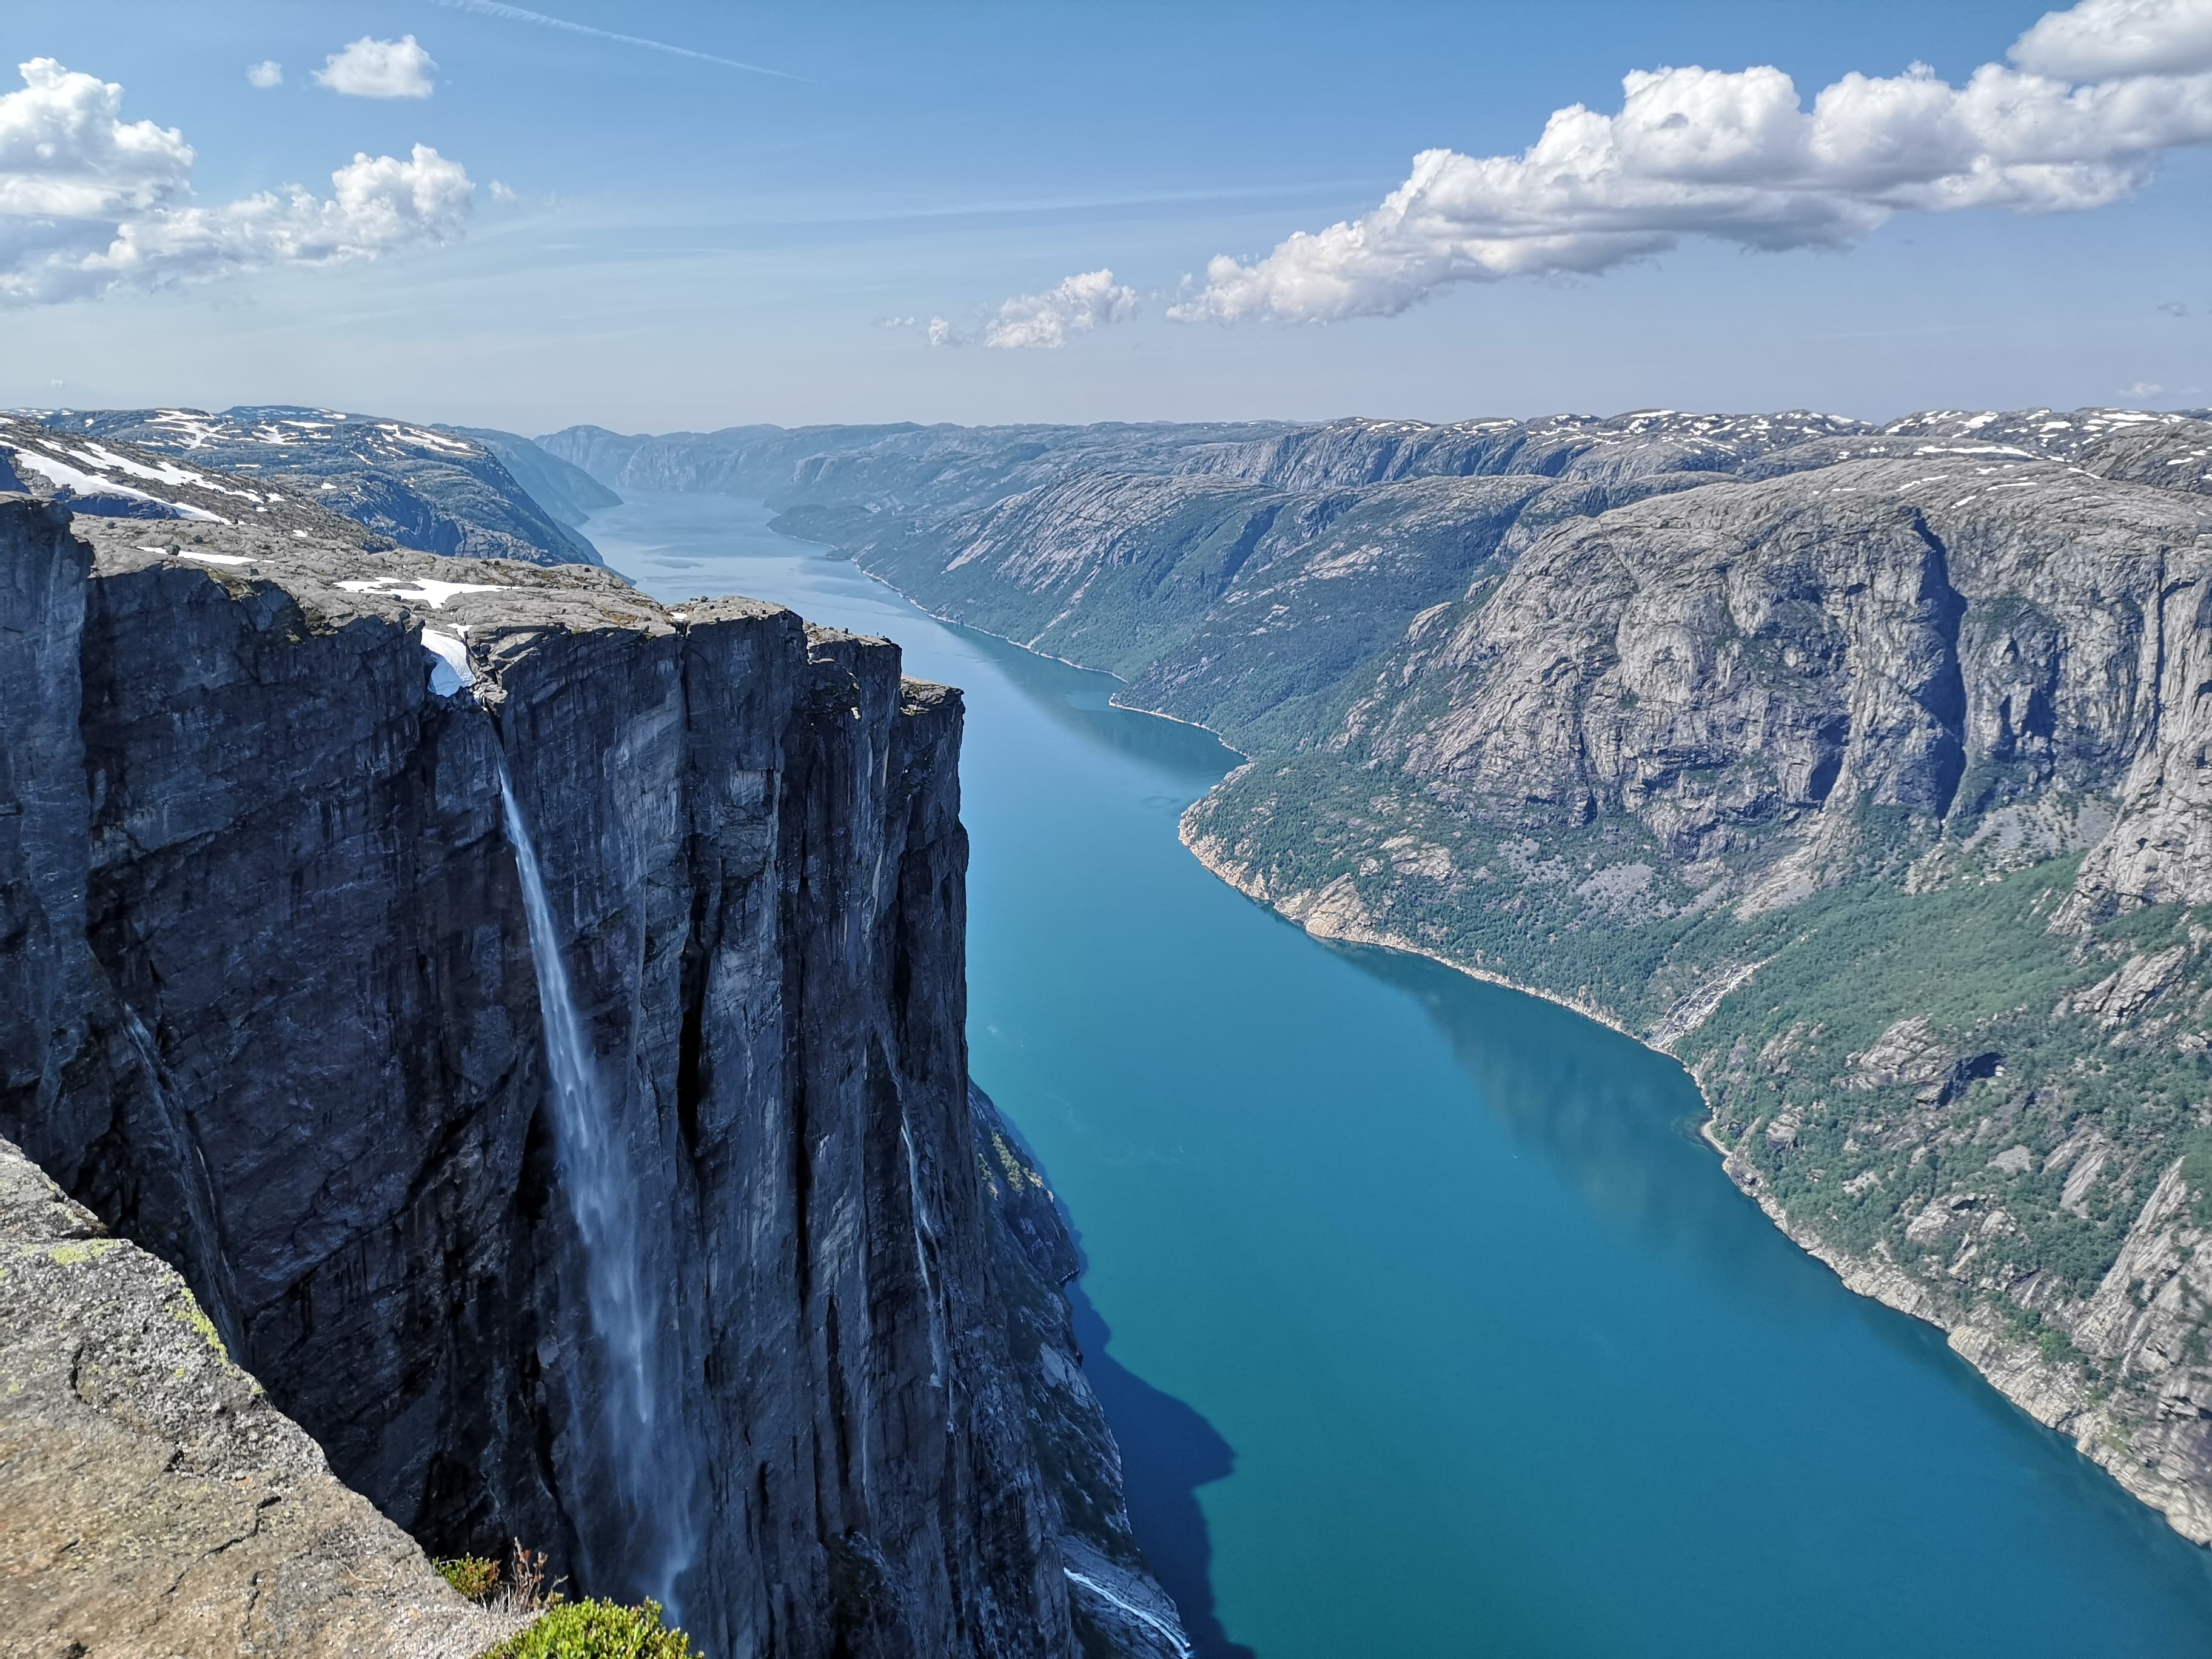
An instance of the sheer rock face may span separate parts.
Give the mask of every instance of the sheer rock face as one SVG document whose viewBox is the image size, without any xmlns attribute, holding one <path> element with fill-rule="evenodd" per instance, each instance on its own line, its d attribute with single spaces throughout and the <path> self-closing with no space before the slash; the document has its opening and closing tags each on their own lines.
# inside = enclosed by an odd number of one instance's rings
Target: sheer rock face
<svg viewBox="0 0 2212 1659">
<path fill-rule="evenodd" d="M 1061 1501 L 1036 1473 L 1025 1379 L 1012 1369 L 969 1118 L 963 1028 L 965 836 L 957 817 L 958 694 L 902 679 L 895 647 L 814 629 L 776 606 L 723 599 L 667 611 L 603 573 L 187 533 L 169 550 L 137 526 L 79 520 L 75 540 L 51 507 L 14 501 L 0 515 L 31 654 L 0 653 L 40 736 L 8 757 L 21 812 L 1 822 L 0 893 L 26 1021 L 10 1018 L 0 1125 L 70 1191 L 183 1267 L 239 1359 L 326 1449 L 338 1474 L 434 1549 L 489 1548 L 520 1535 L 598 1593 L 636 1594 L 603 1462 L 584 1443 L 605 1386 L 546 1103 L 538 984 L 499 790 L 502 755 L 536 843 L 568 971 L 647 1207 L 645 1271 L 666 1287 L 683 1444 L 703 1541 L 682 1588 L 685 1621 L 715 1653 L 1039 1655 L 1073 1651 Z M 1100 1500 L 1118 1515 L 1118 1471 L 1105 1467 Z"/>
<path fill-rule="evenodd" d="M 1751 848 L 1773 830 L 1815 828 L 1824 808 L 1894 807 L 1931 822 L 2027 799 L 2052 787 L 2110 790 L 2129 777 L 2125 805 L 2084 888 L 2147 897 L 2154 889 L 2138 854 L 2117 851 L 2200 818 L 2193 769 L 2166 764 L 2169 752 L 2192 741 L 2194 699 L 2180 693 L 2203 649 L 2203 582 L 2212 559 L 2207 514 L 2188 497 L 2092 478 L 2052 463 L 1956 468 L 1935 479 L 1917 463 L 1875 460 L 1750 486 L 1723 483 L 1623 508 L 1544 538 L 1491 595 L 1433 619 L 1353 708 L 1337 737 L 1468 803 L 1574 826 L 1599 813 L 1633 815 L 1671 855 L 1687 860 Z"/>
</svg>

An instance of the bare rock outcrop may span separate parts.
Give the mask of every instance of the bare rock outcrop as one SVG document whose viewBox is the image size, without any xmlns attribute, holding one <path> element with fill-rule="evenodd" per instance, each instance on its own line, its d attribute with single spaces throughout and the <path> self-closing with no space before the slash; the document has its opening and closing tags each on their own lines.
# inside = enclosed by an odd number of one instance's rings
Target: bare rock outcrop
<svg viewBox="0 0 2212 1659">
<path fill-rule="evenodd" d="M 511 1632 L 514 1621 L 468 1603 L 440 1577 L 413 1540 L 332 1474 L 319 1446 L 230 1360 L 213 1326 L 175 1270 L 109 1231 L 7 1143 L 0 1140 L 0 1652 L 14 1659 L 226 1659 L 252 1653 L 333 1659 L 470 1659 Z"/>
</svg>

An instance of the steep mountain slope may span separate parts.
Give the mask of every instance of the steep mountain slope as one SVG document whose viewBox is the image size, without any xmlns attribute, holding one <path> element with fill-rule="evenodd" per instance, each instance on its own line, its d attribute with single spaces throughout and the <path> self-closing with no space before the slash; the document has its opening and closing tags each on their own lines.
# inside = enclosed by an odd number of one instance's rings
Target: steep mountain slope
<svg viewBox="0 0 2212 1659">
<path fill-rule="evenodd" d="M 861 503 L 872 506 L 945 507 L 980 505 L 1078 471 L 1108 468 L 1148 471 L 1187 471 L 1190 456 L 1286 430 L 1269 423 L 1115 425 L 1087 427 L 1024 426 L 975 428 L 945 426 L 823 427 L 787 429 L 766 425 L 654 436 L 623 435 L 592 427 L 574 427 L 536 440 L 547 453 L 575 465 L 611 488 L 697 490 L 764 497 L 781 505 Z"/>
<path fill-rule="evenodd" d="M 866 476 L 822 459 L 775 495 L 794 531 L 826 537 L 935 611 L 1127 678 L 1121 701 L 1211 725 L 1253 759 L 1185 817 L 1185 840 L 1218 872 L 1322 934 L 1413 948 L 1565 1000 L 1685 1058 L 1703 1084 L 1728 1172 L 1856 1286 L 1943 1325 L 1960 1352 L 2195 1538 L 2212 1541 L 2212 1268 L 2197 1265 L 2212 1232 L 2212 808 L 2202 687 L 2212 682 L 2212 424 L 2185 416 L 2049 410 L 1925 413 L 1881 426 L 1808 415 L 1334 424 L 1115 448 L 1109 428 L 1054 441 L 1049 455 L 1103 460 L 1034 483 L 1009 460 L 996 501 L 841 495 L 821 481 Z"/>
<path fill-rule="evenodd" d="M 1187 819 L 1185 836 L 1208 863 L 1323 934 L 1395 942 L 1563 997 L 1684 1056 L 1705 1086 L 1731 1173 L 1856 1285 L 1952 1328 L 1962 1351 L 2197 1538 L 2212 1540 L 2212 1373 L 2203 1340 L 2212 1285 L 2192 1264 L 2212 1210 L 2212 938 L 2193 909 L 2212 896 L 2212 829 L 2197 780 L 2212 518 L 2202 499 L 2032 461 L 1929 472 L 1919 461 L 1855 461 L 1753 485 L 1724 483 L 1561 529 L 1528 550 L 1493 594 L 1425 616 L 1318 746 L 1304 756 L 1260 758 Z"/>
<path fill-rule="evenodd" d="M 295 501 L 311 501 L 410 548 L 461 556 L 518 558 L 538 563 L 600 562 L 588 541 L 537 501 L 486 441 L 405 422 L 302 407 L 238 407 L 216 415 L 193 410 L 38 411 L 30 419 L 75 447 L 131 446 L 161 465 L 223 473 Z M 545 456 L 537 471 L 550 473 L 560 465 Z M 158 482 L 135 476 L 124 479 L 161 489 Z M 113 470 L 81 460 L 78 465 L 94 473 Z"/>
<path fill-rule="evenodd" d="M 581 469 L 553 456 L 526 438 L 495 429 L 441 425 L 434 429 L 481 444 L 496 458 L 533 500 L 560 524 L 574 530 L 581 527 L 591 512 L 618 504 L 621 497 Z"/>
<path fill-rule="evenodd" d="M 631 1596 L 672 1581 L 710 1650 L 805 1656 L 1167 1654 L 1174 1610 L 1146 1576 L 1121 1510 L 1117 1463 L 1067 1334 L 1058 1244 L 984 1167 L 991 1115 L 966 1081 L 958 694 L 902 679 L 894 646 L 814 629 L 780 608 L 728 599 L 669 611 L 600 570 L 447 559 L 223 525 L 82 518 L 17 498 L 0 501 L 0 682 L 17 717 L 0 769 L 0 1129 L 106 1223 L 179 1267 L 229 1350 L 325 1449 L 337 1474 L 434 1549 L 486 1548 L 521 1535 L 588 1589 Z M 615 1312 L 657 1309 L 628 1346 Z"/>
</svg>

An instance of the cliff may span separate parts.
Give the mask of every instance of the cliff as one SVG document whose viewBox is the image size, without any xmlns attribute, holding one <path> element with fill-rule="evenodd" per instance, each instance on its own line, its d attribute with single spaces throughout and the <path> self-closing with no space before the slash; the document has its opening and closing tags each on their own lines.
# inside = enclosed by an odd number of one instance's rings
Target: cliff
<svg viewBox="0 0 2212 1659">
<path fill-rule="evenodd" d="M 1080 1622 L 1133 1652 L 1171 1650 L 1073 1577 L 1066 1534 L 1114 1539 L 1038 1472 L 1034 1377 L 1014 1363 L 1003 1219 L 985 1197 L 965 1070 L 958 693 L 902 679 L 895 647 L 815 629 L 778 607 L 724 599 L 665 611 L 601 571 L 366 551 L 324 537 L 82 519 L 21 499 L 0 503 L 9 580 L 0 677 L 21 720 L 5 759 L 0 899 L 9 1019 L 0 1051 L 0 1129 L 102 1220 L 181 1269 L 230 1352 L 325 1449 L 337 1476 L 432 1550 L 488 1549 L 520 1535 L 591 1594 L 660 1595 L 714 1654 L 1073 1654 Z M 1110 1460 L 1073 1472 L 1109 1518 L 1121 1509 Z M 1155 1596 L 1124 1547 L 1125 1601 Z"/>
<path fill-rule="evenodd" d="M 1683 1058 L 1703 1085 L 1727 1172 L 1853 1286 L 1942 1326 L 1959 1352 L 2196 1540 L 2212 1533 L 2212 795 L 2203 781 L 2212 422 L 2135 410 L 1931 411 L 1881 425 L 1799 412 L 1454 422 L 1349 421 L 1251 432 L 1063 428 L 993 435 L 805 434 L 806 459 L 763 494 L 930 609 L 1127 679 L 1116 701 L 1209 725 L 1252 759 L 1185 817 L 1184 840 L 1217 872 L 1322 935 L 1412 949 L 1564 1001 Z M 931 446 L 960 481 L 942 493 L 858 486 Z M 760 478 L 802 434 L 726 444 Z M 621 465 L 640 472 L 700 453 L 636 440 Z"/>
</svg>

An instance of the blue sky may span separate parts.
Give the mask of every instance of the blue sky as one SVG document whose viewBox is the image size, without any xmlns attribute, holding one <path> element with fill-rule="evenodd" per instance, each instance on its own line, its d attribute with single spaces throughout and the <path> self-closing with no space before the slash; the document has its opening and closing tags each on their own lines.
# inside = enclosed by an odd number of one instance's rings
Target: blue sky
<svg viewBox="0 0 2212 1659">
<path fill-rule="evenodd" d="M 2106 204 L 2079 211 L 1864 210 L 1844 232 L 1807 230 L 1802 201 L 1757 234 L 1829 243 L 1765 252 L 1662 227 L 1656 252 L 1570 252 L 1461 277 L 1398 279 L 1425 253 L 1316 298 L 1277 244 L 1371 212 L 1425 149 L 1517 157 L 1563 106 L 1620 112 L 1629 70 L 1778 67 L 1805 99 L 1847 73 L 1898 77 L 1916 60 L 1954 85 L 2005 54 L 2049 8 L 1983 0 L 1817 5 L 1554 0 L 1554 4 L 753 6 L 545 0 L 533 12 L 781 71 L 772 76 L 445 3 L 12 1 L 0 18 L 9 63 L 43 57 L 123 88 L 119 120 L 176 129 L 191 149 L 188 201 L 212 208 L 294 183 L 328 198 L 334 169 L 428 144 L 473 188 L 409 230 L 237 229 L 106 292 L 57 291 L 14 307 L 0 404 L 83 406 L 295 401 L 537 431 L 586 419 L 629 429 L 831 420 L 1055 420 L 1526 414 L 1560 409 L 1817 407 L 1875 417 L 1929 405 L 2212 404 L 2212 156 L 2186 128 Z M 1057 349 L 986 346 L 1006 301 L 1105 269 L 1114 291 Z M 432 60 L 427 98 L 348 95 L 312 78 L 349 41 L 412 37 Z M 1250 278 L 1214 291 L 1222 320 L 1173 321 L 1224 253 Z M 2200 0 L 2092 0 L 2106 6 L 2167 8 L 2189 27 Z M 280 85 L 250 85 L 249 64 L 281 64 Z M 930 318 L 967 344 L 930 346 Z"/>
</svg>

